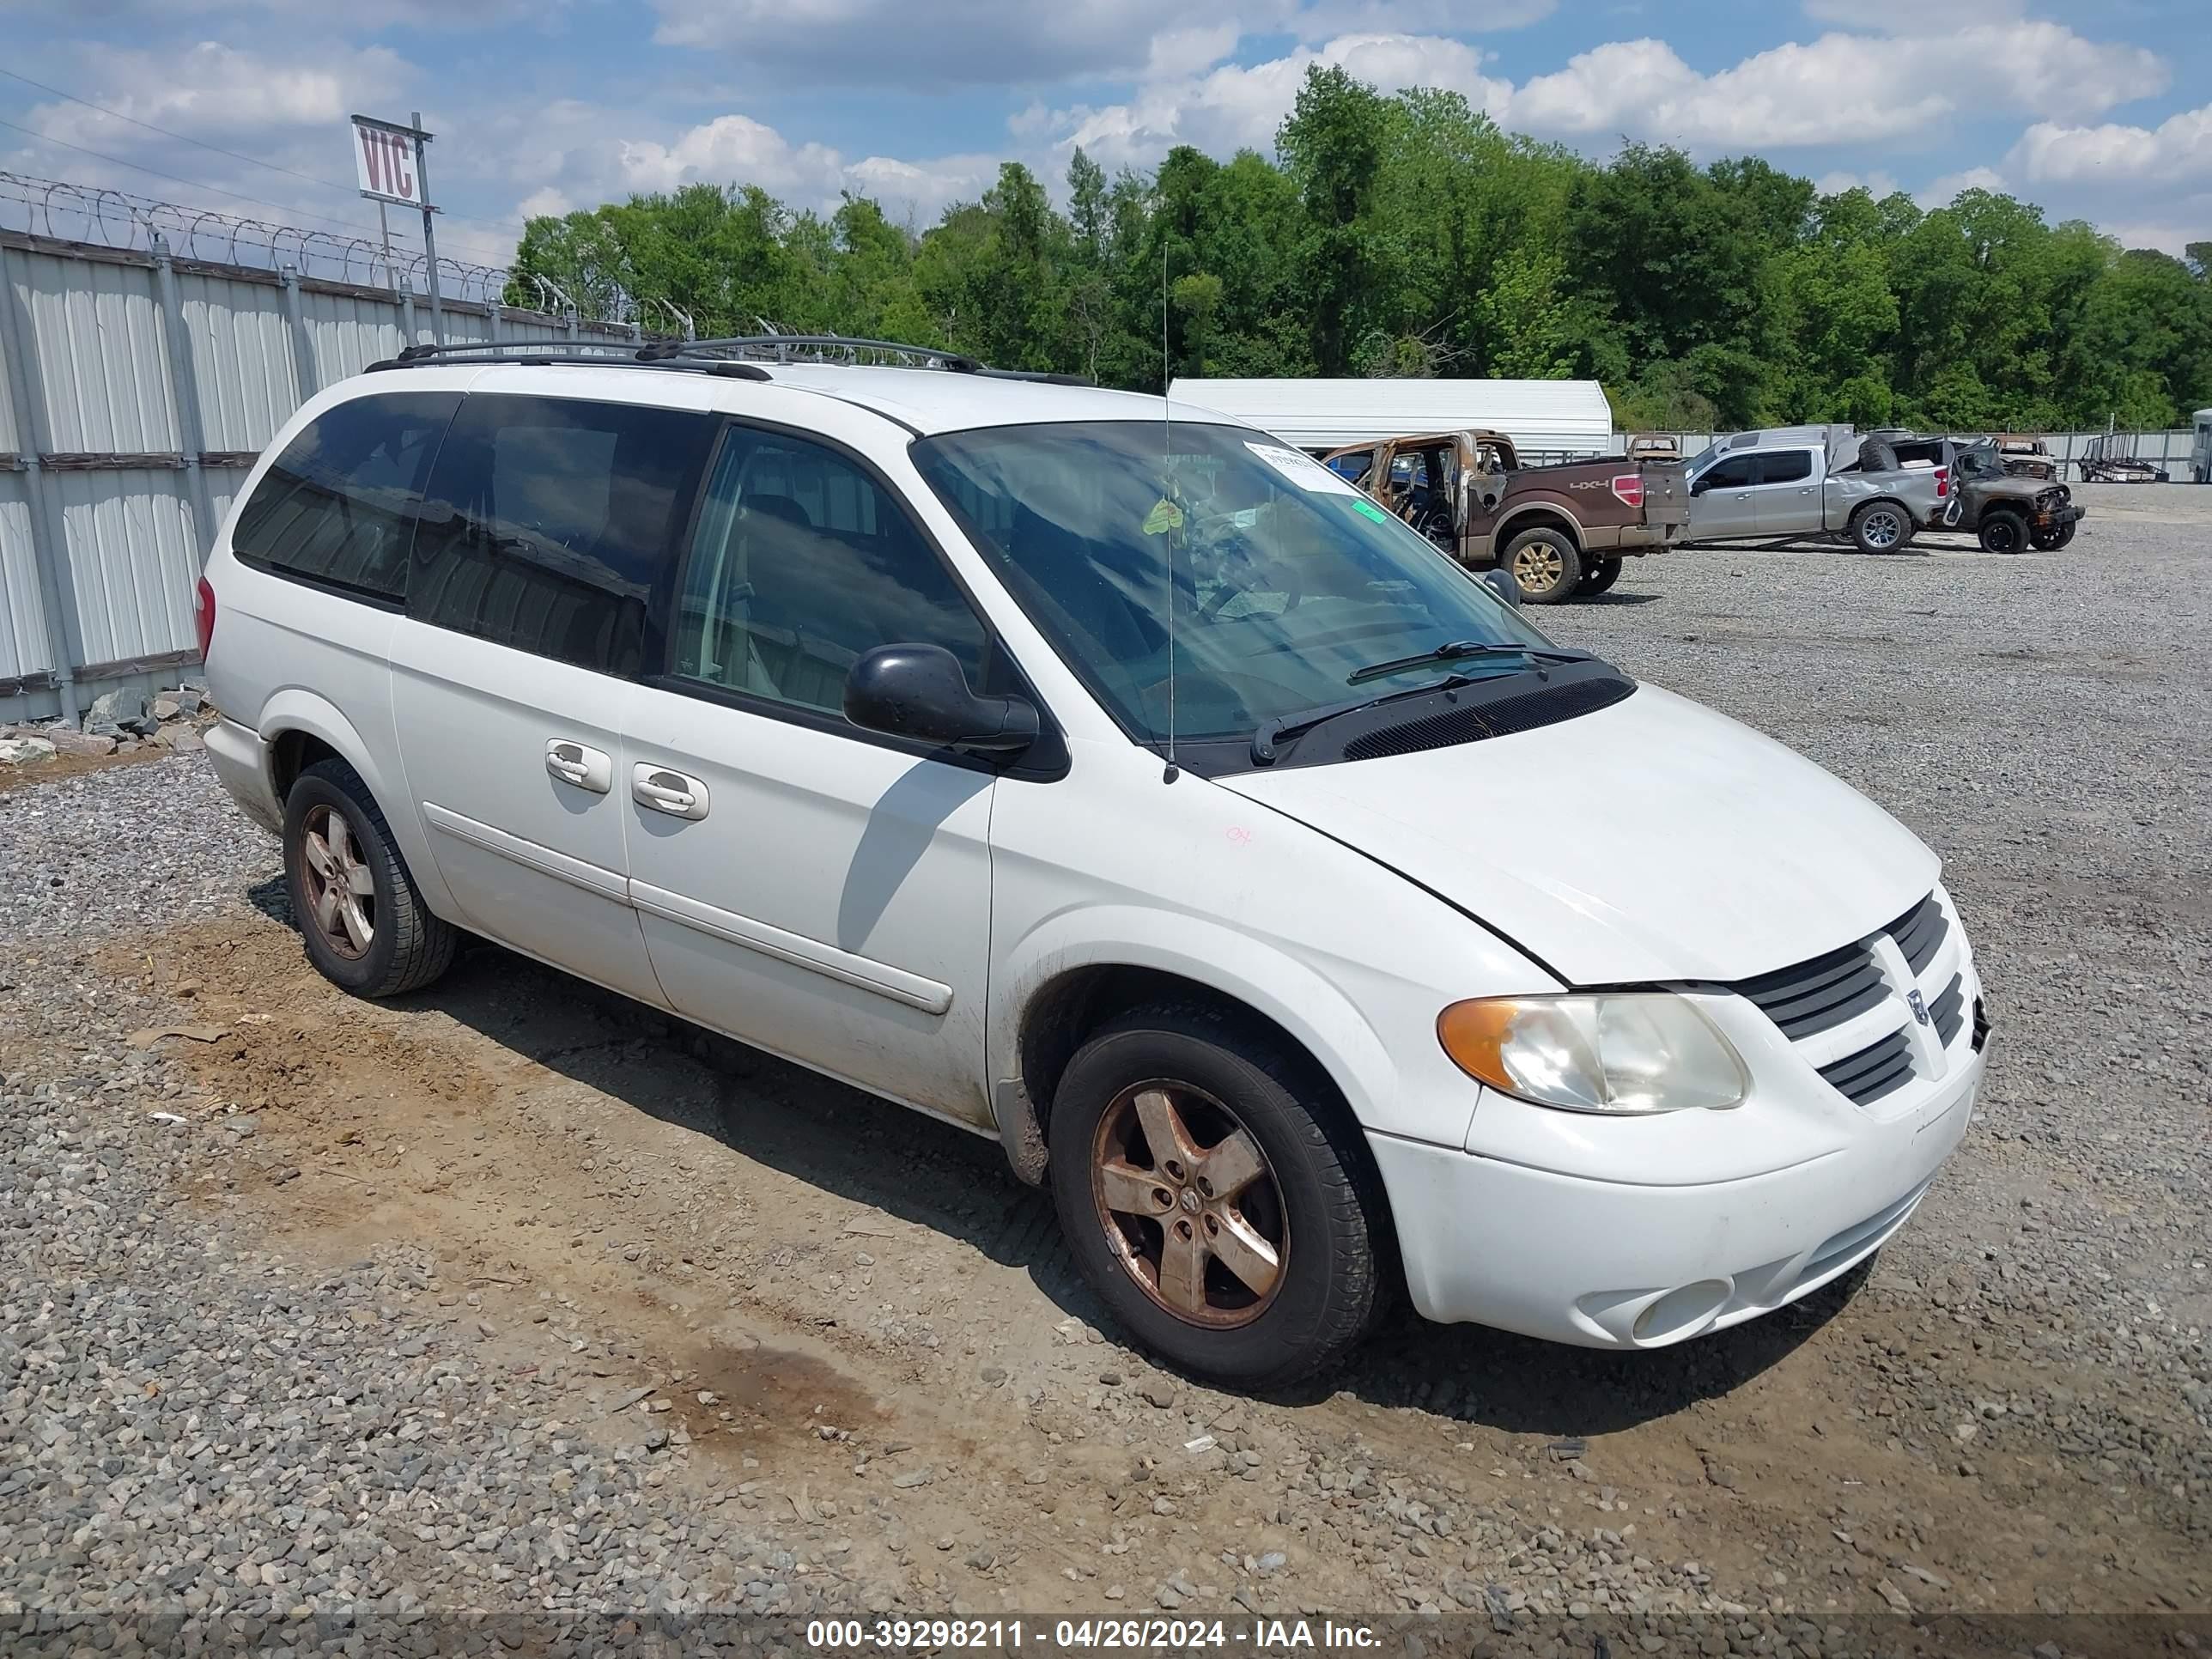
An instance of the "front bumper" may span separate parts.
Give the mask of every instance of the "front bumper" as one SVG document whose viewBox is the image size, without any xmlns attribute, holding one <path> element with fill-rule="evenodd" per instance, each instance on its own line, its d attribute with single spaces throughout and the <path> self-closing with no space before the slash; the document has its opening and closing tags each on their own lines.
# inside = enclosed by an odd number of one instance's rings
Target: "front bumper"
<svg viewBox="0 0 2212 1659">
<path fill-rule="evenodd" d="M 1473 1322 L 1581 1346 L 1656 1348 L 1743 1322 L 1808 1294 L 1871 1255 L 1905 1224 L 1968 1126 L 1984 1069 L 1984 1054 L 1972 1051 L 1912 1110 L 1882 1121 L 1869 1115 L 1843 1146 L 1786 1167 L 1708 1184 L 1645 1185 L 1565 1174 L 1379 1133 L 1368 1137 L 1392 1203 L 1410 1294 L 1419 1312 L 1437 1322 Z M 1583 1120 L 1602 1133 L 1603 1120 Z"/>
</svg>

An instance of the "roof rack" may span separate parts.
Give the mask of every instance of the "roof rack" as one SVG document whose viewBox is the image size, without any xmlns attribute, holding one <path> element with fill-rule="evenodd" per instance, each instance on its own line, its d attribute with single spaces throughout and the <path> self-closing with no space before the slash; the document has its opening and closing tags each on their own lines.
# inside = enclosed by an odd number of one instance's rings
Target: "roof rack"
<svg viewBox="0 0 2212 1659">
<path fill-rule="evenodd" d="M 580 340 L 518 343 L 483 342 L 410 345 L 392 358 L 369 364 L 371 372 L 452 362 L 549 366 L 563 362 L 608 366 L 638 366 L 690 370 L 750 380 L 769 379 L 761 363 L 836 363 L 931 368 L 988 378 L 1079 386 L 1096 384 L 1086 377 L 1051 372 L 994 369 L 968 356 L 943 349 L 831 334 L 768 334 L 692 340 L 668 337 L 635 345 L 629 343 Z"/>
</svg>

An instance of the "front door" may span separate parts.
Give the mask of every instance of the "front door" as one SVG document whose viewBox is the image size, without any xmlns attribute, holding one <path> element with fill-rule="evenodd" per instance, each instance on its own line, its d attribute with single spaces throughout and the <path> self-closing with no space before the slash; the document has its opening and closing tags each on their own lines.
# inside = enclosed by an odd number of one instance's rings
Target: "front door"
<svg viewBox="0 0 2212 1659">
<path fill-rule="evenodd" d="M 1690 535 L 1698 538 L 1752 535 L 1756 532 L 1754 457 L 1747 453 L 1725 456 L 1700 475 L 1691 513 Z"/>
<path fill-rule="evenodd" d="M 619 777 L 623 721 L 647 649 L 653 584 L 667 580 L 718 424 L 708 416 L 644 406 L 476 392 L 465 399 L 431 472 L 409 582 L 408 611 L 391 644 L 395 722 L 410 797 L 465 926 L 642 1001 L 663 1002 L 627 891 L 627 783 Z"/>
<path fill-rule="evenodd" d="M 639 690 L 625 734 L 619 788 L 627 815 L 631 890 L 659 981 L 677 1011 L 732 1036 L 915 1105 L 975 1124 L 991 1121 L 983 1079 L 991 872 L 988 831 L 995 775 L 985 768 L 858 730 L 841 712 L 845 677 L 859 655 L 877 645 L 920 641 L 948 647 L 980 690 L 991 682 L 988 633 L 892 492 L 858 460 L 821 442 L 739 423 L 726 430 L 680 583 L 667 672 Z"/>
</svg>

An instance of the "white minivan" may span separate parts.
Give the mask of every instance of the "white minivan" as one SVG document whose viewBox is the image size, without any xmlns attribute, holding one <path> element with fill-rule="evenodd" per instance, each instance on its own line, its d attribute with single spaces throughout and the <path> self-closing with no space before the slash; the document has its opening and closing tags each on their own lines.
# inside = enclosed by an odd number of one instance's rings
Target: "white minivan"
<svg viewBox="0 0 2212 1659">
<path fill-rule="evenodd" d="M 208 747 L 228 791 L 282 838 L 292 903 L 314 963 L 341 988 L 374 998 L 428 985 L 469 933 L 1000 1141 L 1021 1178 L 1050 1184 L 1073 1255 L 1125 1328 L 1177 1366 L 1239 1387 L 1277 1385 L 1340 1354 L 1403 1285 L 1420 1313 L 1594 1346 L 1656 1348 L 1770 1312 L 1863 1261 L 1906 1221 L 1970 1120 L 1987 1033 L 1973 958 L 1930 850 L 1865 798 L 1776 742 L 1544 636 L 1506 599 L 1323 466 L 1217 414 L 912 352 L 899 365 L 797 362 L 788 337 L 611 355 L 559 346 L 420 349 L 316 396 L 278 436 L 240 492 L 201 583 L 199 627 L 221 720 Z"/>
</svg>

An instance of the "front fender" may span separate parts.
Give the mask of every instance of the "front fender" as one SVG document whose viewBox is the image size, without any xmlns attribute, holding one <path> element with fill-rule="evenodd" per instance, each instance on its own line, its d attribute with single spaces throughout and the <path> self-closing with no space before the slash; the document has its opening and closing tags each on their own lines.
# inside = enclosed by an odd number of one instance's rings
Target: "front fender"
<svg viewBox="0 0 2212 1659">
<path fill-rule="evenodd" d="M 1024 1014 L 1041 991 L 1072 970 L 1100 966 L 1144 969 L 1175 975 L 1241 1001 L 1276 1023 L 1303 1045 L 1330 1077 L 1363 1126 L 1397 1118 L 1401 1092 L 1398 1069 L 1381 1036 L 1340 991 L 1301 962 L 1259 939 L 1189 914 L 1115 904 L 1078 906 L 1048 917 L 1012 945 L 992 975 L 987 1046 L 994 1079 L 1020 1079 L 1019 1042 Z M 1455 1133 L 1451 1126 L 1437 1126 L 1433 1139 Z M 1463 1140 L 1466 1122 L 1455 1127 Z"/>
</svg>

